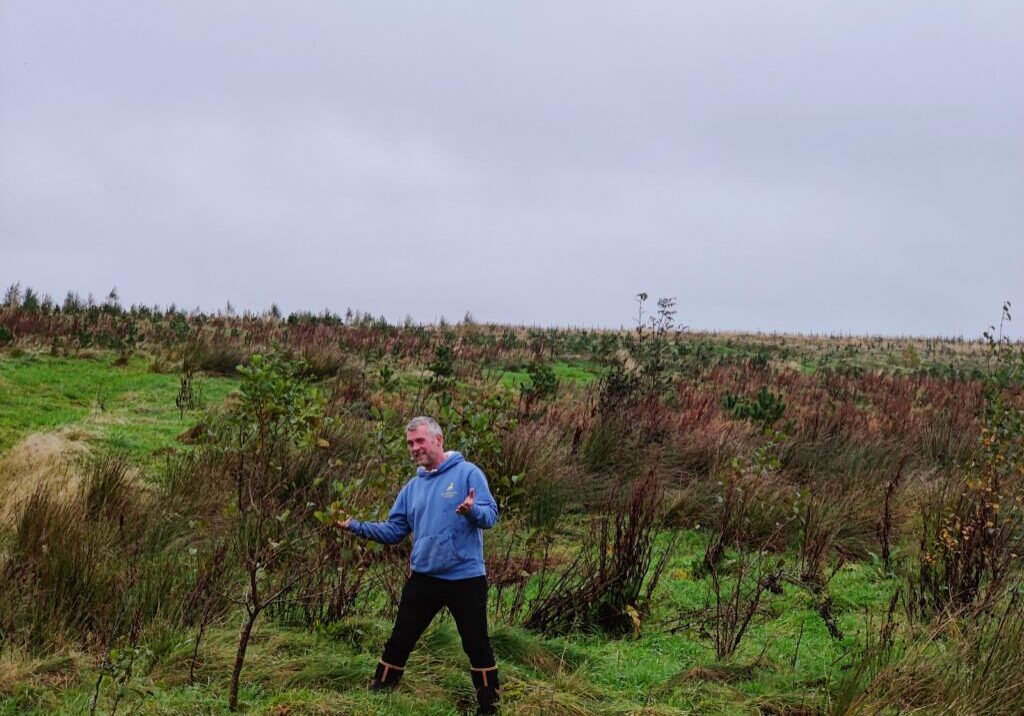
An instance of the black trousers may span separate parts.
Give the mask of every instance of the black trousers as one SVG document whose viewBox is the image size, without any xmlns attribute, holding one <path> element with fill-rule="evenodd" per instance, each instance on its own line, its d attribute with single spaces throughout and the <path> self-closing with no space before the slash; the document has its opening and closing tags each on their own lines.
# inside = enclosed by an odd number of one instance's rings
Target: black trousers
<svg viewBox="0 0 1024 716">
<path fill-rule="evenodd" d="M 491 669 L 496 665 L 488 634 L 486 613 L 487 599 L 487 579 L 483 576 L 459 580 L 445 580 L 420 574 L 414 572 L 404 586 L 396 620 L 390 639 L 386 642 L 382 658 L 383 663 L 400 669 L 405 667 L 408 657 L 416 642 L 439 611 L 446 606 L 454 618 L 464 649 L 474 670 Z"/>
</svg>

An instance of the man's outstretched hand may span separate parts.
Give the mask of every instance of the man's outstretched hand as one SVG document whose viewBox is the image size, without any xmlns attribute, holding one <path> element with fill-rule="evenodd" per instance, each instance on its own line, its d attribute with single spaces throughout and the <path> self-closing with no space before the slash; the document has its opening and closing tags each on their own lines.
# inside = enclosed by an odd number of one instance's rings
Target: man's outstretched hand
<svg viewBox="0 0 1024 716">
<path fill-rule="evenodd" d="M 467 496 L 463 502 L 456 508 L 456 513 L 463 515 L 468 515 L 475 503 L 475 489 L 470 488 Z"/>
<path fill-rule="evenodd" d="M 338 520 L 335 524 L 339 529 L 347 531 L 350 523 L 350 519 L 346 519 L 344 520 Z"/>
</svg>

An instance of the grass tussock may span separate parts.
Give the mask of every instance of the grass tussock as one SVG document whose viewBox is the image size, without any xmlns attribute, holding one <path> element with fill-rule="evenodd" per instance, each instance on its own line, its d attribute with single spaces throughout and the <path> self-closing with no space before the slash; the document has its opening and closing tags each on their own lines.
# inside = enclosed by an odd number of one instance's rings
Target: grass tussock
<svg viewBox="0 0 1024 716">
<path fill-rule="evenodd" d="M 523 681 L 510 678 L 508 685 L 503 687 L 503 699 L 511 702 L 506 708 L 506 712 L 528 716 L 590 716 L 601 711 L 601 693 L 578 677 L 563 677 L 548 681 Z"/>
<path fill-rule="evenodd" d="M 188 624 L 193 616 L 183 609 L 194 583 L 196 559 L 190 559 L 186 537 L 188 525 L 174 518 L 159 492 L 141 484 L 136 471 L 122 455 L 106 455 L 84 461 L 82 481 L 67 498 L 45 484 L 36 490 L 21 507 L 0 571 L 0 624 L 8 640 L 34 650 L 60 649 L 65 643 L 104 643 L 159 618 Z"/>
<path fill-rule="evenodd" d="M 0 524 L 9 523 L 14 519 L 18 511 L 31 497 L 33 493 L 42 489 L 52 492 L 57 499 L 66 500 L 74 493 L 81 479 L 80 469 L 81 459 L 87 451 L 87 446 L 73 430 L 31 434 L 19 442 L 0 458 Z"/>
<path fill-rule="evenodd" d="M 926 628 L 924 632 L 915 634 L 912 625 L 902 628 L 890 618 L 871 634 L 861 653 L 837 688 L 828 712 L 831 716 L 878 713 L 889 707 L 955 716 L 988 716 L 1024 712 L 1024 653 L 1020 648 L 1024 634 L 1024 604 L 1019 593 L 1015 593 L 994 611 L 976 610 L 956 616 L 946 616 Z"/>
<path fill-rule="evenodd" d="M 500 626 L 492 630 L 491 637 L 492 646 L 497 657 L 502 660 L 529 667 L 550 675 L 574 671 L 583 667 L 586 657 L 578 650 L 566 644 L 558 645 L 551 643 L 539 636 L 518 628 L 507 626 Z"/>
<path fill-rule="evenodd" d="M 521 424 L 502 436 L 501 463 L 496 466 L 501 474 L 518 476 L 523 486 L 522 510 L 529 526 L 537 528 L 551 528 L 568 508 L 580 509 L 582 475 L 571 454 L 571 442 L 557 425 L 539 422 Z"/>
<path fill-rule="evenodd" d="M 18 689 L 22 689 L 28 686 L 39 686 L 56 689 L 66 688 L 78 683 L 83 666 L 83 660 L 81 654 L 67 653 L 56 654 L 44 657 L 34 657 L 21 652 L 9 651 L 0 658 L 0 695 L 11 695 Z"/>
<path fill-rule="evenodd" d="M 731 684 L 752 680 L 764 667 L 756 663 L 752 664 L 739 664 L 728 662 L 724 663 L 702 665 L 688 670 L 673 678 L 669 685 L 683 684 L 693 682 L 712 682 L 726 684 Z"/>
</svg>

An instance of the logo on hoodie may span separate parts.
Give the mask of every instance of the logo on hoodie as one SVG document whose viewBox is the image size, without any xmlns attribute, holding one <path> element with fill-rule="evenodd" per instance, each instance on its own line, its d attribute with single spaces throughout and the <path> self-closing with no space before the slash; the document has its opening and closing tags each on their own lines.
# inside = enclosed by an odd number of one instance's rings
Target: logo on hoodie
<svg viewBox="0 0 1024 716">
<path fill-rule="evenodd" d="M 456 494 L 453 480 L 442 493 L 442 497 L 447 498 L 455 498 Z"/>
</svg>

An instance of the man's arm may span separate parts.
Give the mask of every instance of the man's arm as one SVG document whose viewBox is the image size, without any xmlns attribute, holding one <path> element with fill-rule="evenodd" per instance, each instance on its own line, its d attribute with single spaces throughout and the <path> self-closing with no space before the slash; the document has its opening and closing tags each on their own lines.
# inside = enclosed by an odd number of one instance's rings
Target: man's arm
<svg viewBox="0 0 1024 716">
<path fill-rule="evenodd" d="M 364 522 L 354 519 L 350 519 L 340 523 L 339 526 L 363 538 L 386 544 L 397 544 L 412 531 L 407 519 L 406 498 L 406 491 L 404 487 L 397 497 L 385 521 L 375 522 Z"/>
<path fill-rule="evenodd" d="M 463 504 L 456 509 L 460 514 L 464 514 L 473 526 L 483 529 L 488 529 L 494 526 L 498 520 L 499 512 L 498 507 L 490 491 L 486 478 L 481 470 L 477 468 L 470 473 L 468 481 L 469 494 Z"/>
</svg>

